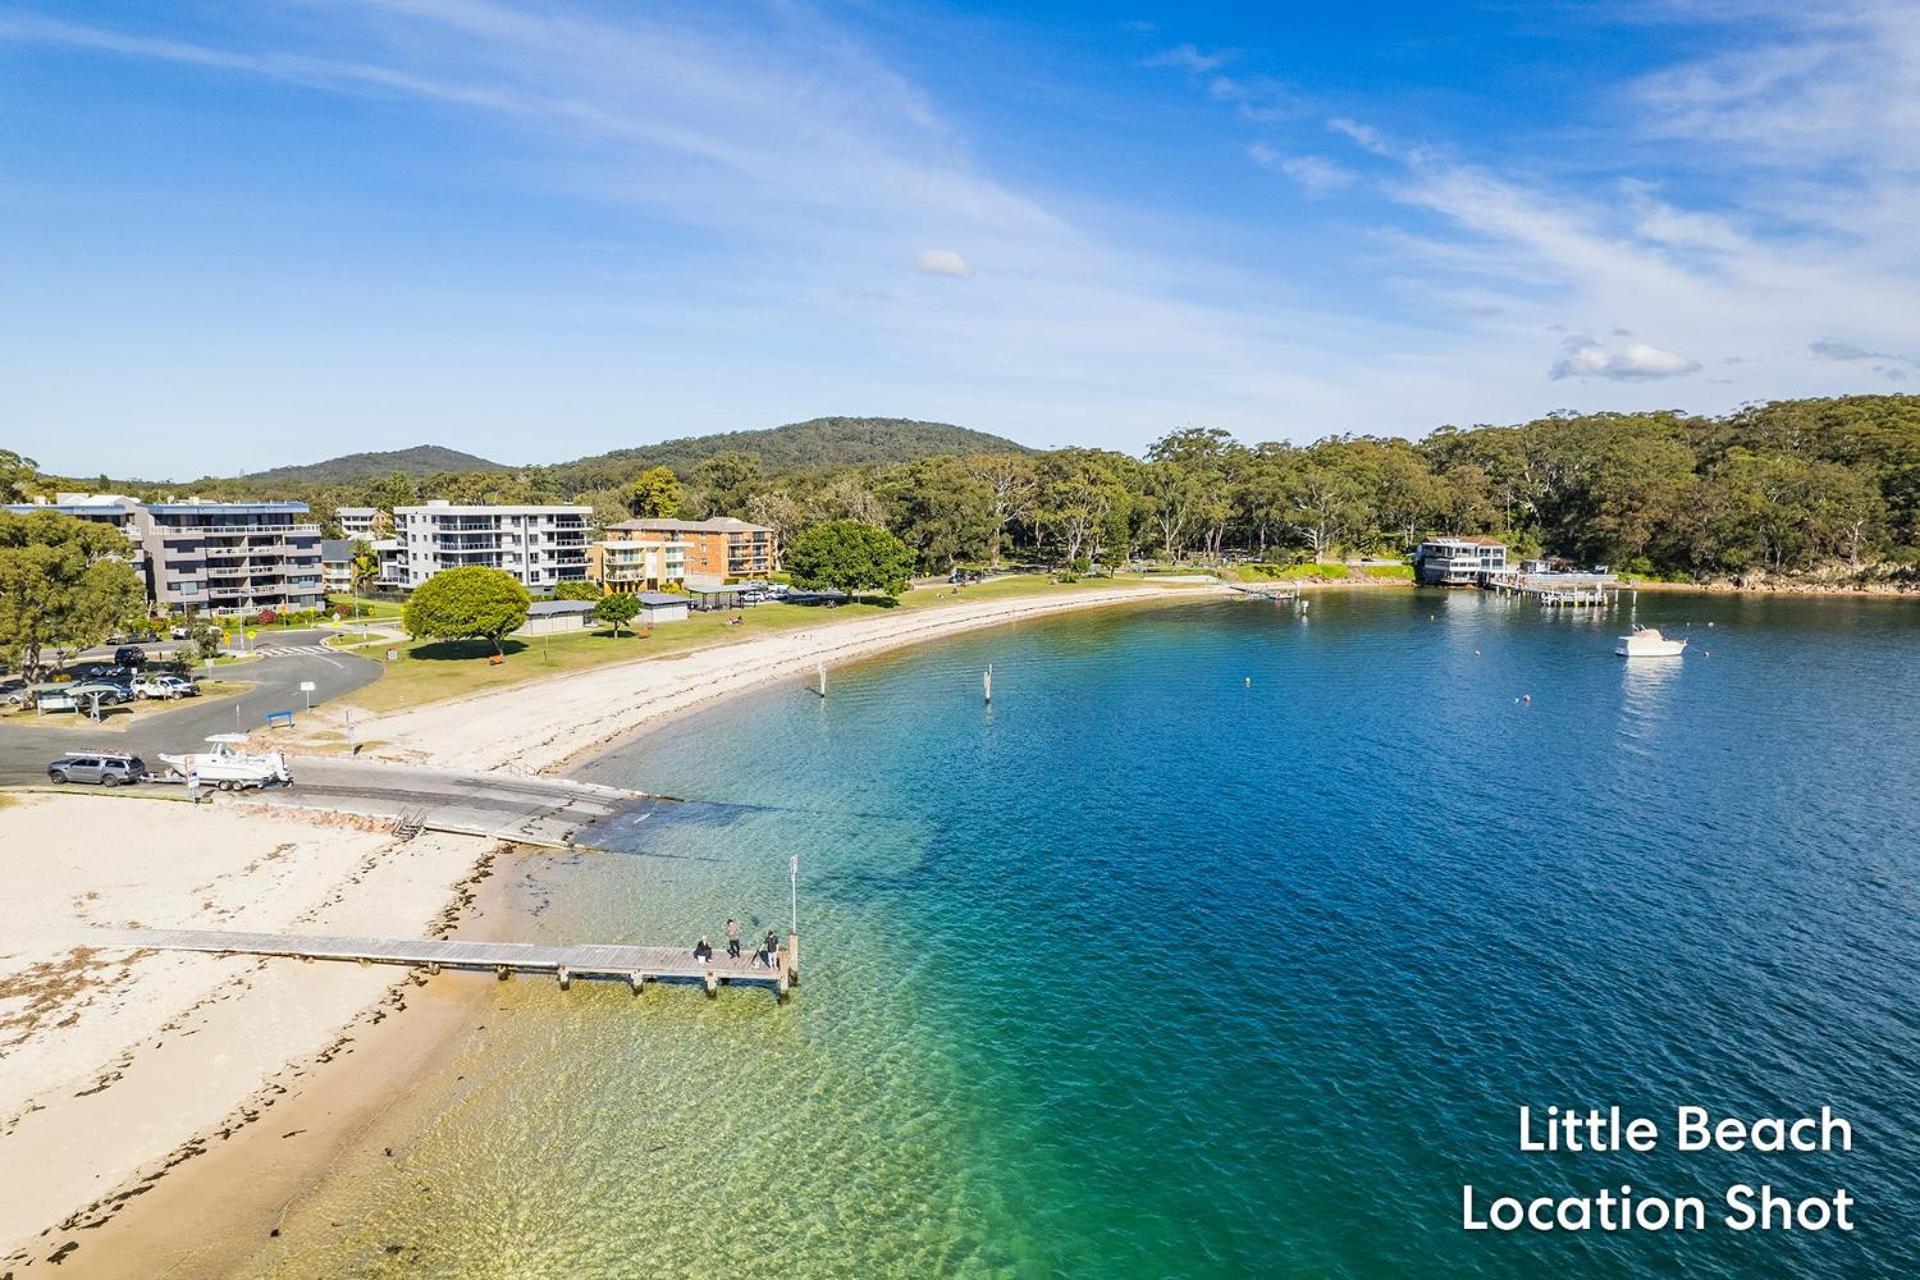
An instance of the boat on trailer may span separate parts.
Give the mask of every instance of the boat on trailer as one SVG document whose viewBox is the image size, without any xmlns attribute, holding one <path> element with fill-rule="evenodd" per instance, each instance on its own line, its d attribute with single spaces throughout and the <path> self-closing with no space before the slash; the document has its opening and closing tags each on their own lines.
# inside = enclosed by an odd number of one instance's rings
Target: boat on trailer
<svg viewBox="0 0 1920 1280">
<path fill-rule="evenodd" d="M 277 751 L 253 753 L 242 750 L 248 739 L 243 734 L 214 734 L 206 739 L 212 749 L 204 752 L 159 755 L 159 759 L 168 764 L 180 780 L 195 774 L 202 783 L 223 790 L 291 783 L 291 775 L 284 755 Z"/>
</svg>

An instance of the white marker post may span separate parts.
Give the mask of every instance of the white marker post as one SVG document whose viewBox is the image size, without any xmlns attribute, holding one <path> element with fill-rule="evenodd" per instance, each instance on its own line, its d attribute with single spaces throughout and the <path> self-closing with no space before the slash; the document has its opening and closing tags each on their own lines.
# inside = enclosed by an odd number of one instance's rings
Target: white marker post
<svg viewBox="0 0 1920 1280">
<path fill-rule="evenodd" d="M 983 691 L 985 704 L 990 705 L 992 700 L 992 665 L 990 662 L 983 673 Z"/>
<path fill-rule="evenodd" d="M 312 681 L 301 681 L 299 687 L 305 697 L 305 710 L 311 712 L 311 694 L 316 690 L 316 684 Z"/>
</svg>

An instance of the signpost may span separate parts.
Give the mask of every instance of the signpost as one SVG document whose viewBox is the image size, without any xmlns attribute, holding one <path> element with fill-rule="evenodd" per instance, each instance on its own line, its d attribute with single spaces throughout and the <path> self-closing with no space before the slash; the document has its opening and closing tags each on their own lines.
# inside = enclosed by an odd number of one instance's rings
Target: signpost
<svg viewBox="0 0 1920 1280">
<path fill-rule="evenodd" d="M 301 681 L 299 687 L 305 697 L 305 709 L 310 712 L 311 710 L 311 694 L 316 690 L 316 685 L 314 681 Z"/>
</svg>

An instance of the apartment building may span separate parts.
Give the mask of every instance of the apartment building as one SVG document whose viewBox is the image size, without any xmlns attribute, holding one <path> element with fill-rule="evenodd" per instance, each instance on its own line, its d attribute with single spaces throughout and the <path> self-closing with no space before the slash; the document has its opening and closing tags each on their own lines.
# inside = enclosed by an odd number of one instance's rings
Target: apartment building
<svg viewBox="0 0 1920 1280">
<path fill-rule="evenodd" d="M 369 540 L 376 536 L 375 525 L 379 512 L 375 507 L 342 507 L 335 510 L 335 518 L 340 526 L 343 538 Z"/>
<path fill-rule="evenodd" d="M 780 568 L 773 529 L 728 517 L 697 521 L 642 519 L 617 523 L 606 528 L 608 546 L 623 542 L 653 543 L 680 547 L 684 581 L 714 586 L 731 580 L 764 576 Z"/>
<path fill-rule="evenodd" d="M 587 578 L 590 506 L 522 506 L 458 505 L 436 500 L 421 506 L 400 507 L 393 512 L 399 586 L 412 589 L 444 569 L 480 564 L 510 573 L 532 592 L 547 592 L 560 582 Z"/>
<path fill-rule="evenodd" d="M 52 501 L 41 498 L 28 503 L 7 504 L 6 510 L 23 514 L 47 509 L 72 517 L 111 526 L 120 531 L 128 541 L 127 559 L 151 592 L 145 547 L 142 541 L 137 513 L 139 503 L 131 497 L 113 494 L 58 493 Z"/>
<path fill-rule="evenodd" d="M 321 543 L 322 590 L 328 595 L 351 594 L 353 587 L 352 571 L 353 545 L 352 539 L 323 539 Z"/>
<path fill-rule="evenodd" d="M 656 592 L 670 586 L 683 585 L 686 580 L 686 544 L 628 535 L 616 526 L 605 539 L 589 546 L 589 578 L 610 593 L 633 595 Z"/>
<path fill-rule="evenodd" d="M 320 530 L 308 520 L 308 505 L 297 502 L 223 503 L 192 499 L 185 502 L 138 504 L 137 517 L 148 560 L 152 598 L 162 611 L 188 610 L 227 616 L 324 608 Z"/>
</svg>

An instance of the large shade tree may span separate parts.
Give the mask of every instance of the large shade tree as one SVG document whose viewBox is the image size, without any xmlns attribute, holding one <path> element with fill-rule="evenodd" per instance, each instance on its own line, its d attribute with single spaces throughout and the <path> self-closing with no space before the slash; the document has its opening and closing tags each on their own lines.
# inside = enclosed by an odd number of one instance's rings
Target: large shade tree
<svg viewBox="0 0 1920 1280">
<path fill-rule="evenodd" d="M 130 544 L 117 529 L 48 510 L 18 514 L 0 510 L 0 657 L 19 666 L 29 685 L 47 673 L 49 654 L 57 661 L 67 654 L 100 643 L 113 634 L 140 625 L 147 613 L 145 586 L 126 559 Z"/>
<path fill-rule="evenodd" d="M 787 566 L 794 584 L 806 589 L 843 591 L 850 596 L 865 592 L 876 592 L 893 598 L 908 588 L 915 559 L 913 550 L 892 533 L 860 521 L 836 520 L 817 525 L 800 535 L 787 554 Z"/>
<path fill-rule="evenodd" d="M 439 639 L 487 639 L 498 655 L 502 638 L 526 624 L 530 599 L 528 592 L 513 576 L 501 570 L 483 566 L 466 566 L 437 572 L 417 588 L 405 607 L 403 621 L 407 630 L 415 636 Z"/>
</svg>

